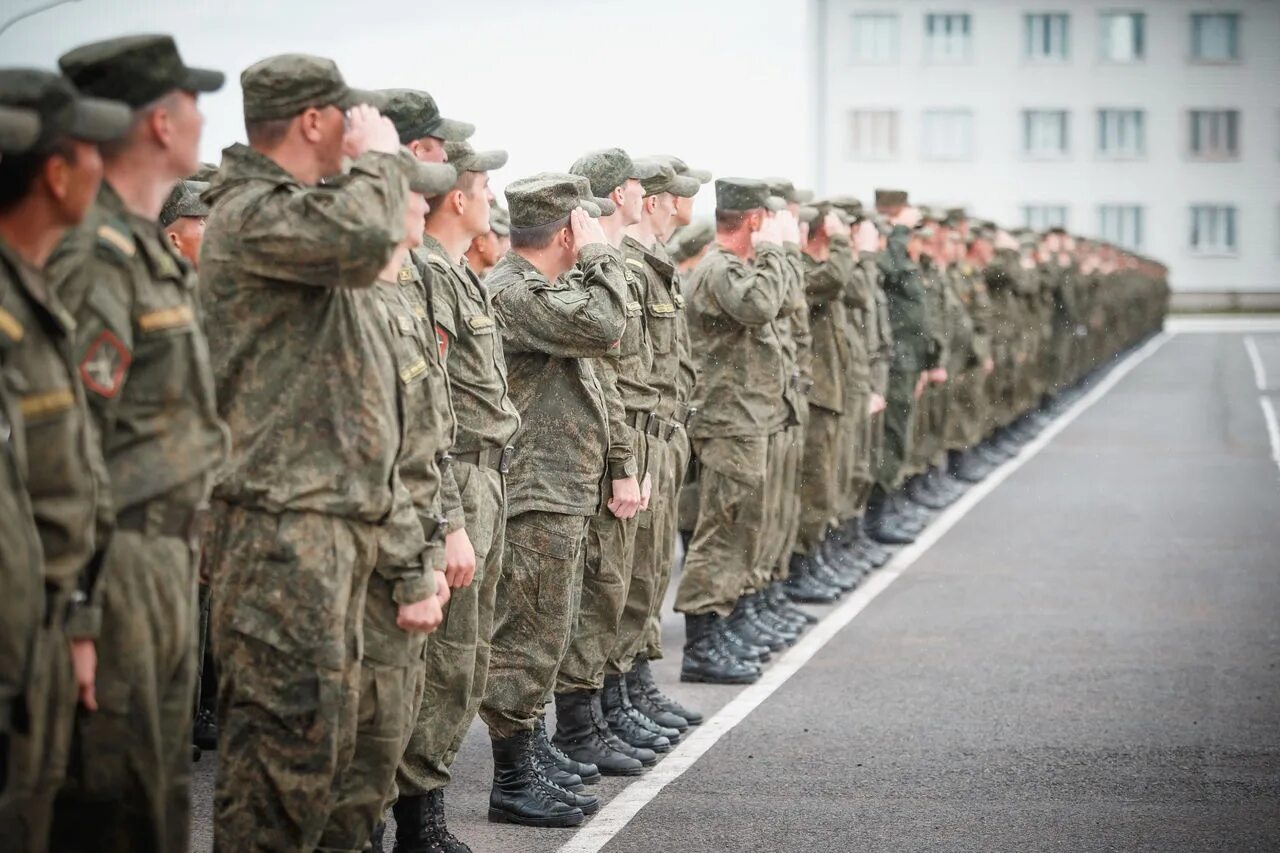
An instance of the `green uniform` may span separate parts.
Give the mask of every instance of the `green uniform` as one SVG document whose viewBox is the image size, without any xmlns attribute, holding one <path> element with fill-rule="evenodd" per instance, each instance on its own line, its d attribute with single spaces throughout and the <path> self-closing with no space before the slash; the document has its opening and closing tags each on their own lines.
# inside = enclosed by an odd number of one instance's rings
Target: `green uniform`
<svg viewBox="0 0 1280 853">
<path fill-rule="evenodd" d="M 876 360 L 886 358 L 891 346 L 890 333 L 883 293 L 878 284 L 879 275 L 875 253 L 862 252 L 854 263 L 844 294 L 844 302 L 849 322 L 845 331 L 851 356 L 849 369 L 845 375 L 846 408 L 842 422 L 843 438 L 838 466 L 841 471 L 836 521 L 863 515 L 874 478 L 873 460 L 877 449 L 877 429 L 882 437 L 881 418 L 869 416 L 870 394 L 883 392 L 880 375 L 887 375 L 887 368 Z"/>
<path fill-rule="evenodd" d="M 991 302 L 987 287 L 979 271 L 966 261 L 952 268 L 955 292 L 967 317 L 969 334 L 967 346 L 956 348 L 966 350 L 966 356 L 953 387 L 951 428 L 947 444 L 950 449 L 960 451 L 966 450 L 978 444 L 985 436 L 988 420 L 987 380 L 984 364 L 992 355 L 990 336 Z M 956 321 L 964 326 L 965 319 L 957 317 Z"/>
</svg>

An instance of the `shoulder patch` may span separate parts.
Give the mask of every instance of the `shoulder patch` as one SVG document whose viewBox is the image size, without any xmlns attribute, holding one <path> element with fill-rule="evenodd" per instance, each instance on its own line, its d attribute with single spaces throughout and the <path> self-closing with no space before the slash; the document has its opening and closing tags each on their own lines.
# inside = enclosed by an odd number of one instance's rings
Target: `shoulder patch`
<svg viewBox="0 0 1280 853">
<path fill-rule="evenodd" d="M 126 233 L 108 222 L 99 226 L 96 232 L 99 244 L 110 246 L 125 257 L 132 257 L 138 252 L 134 239 Z"/>
<path fill-rule="evenodd" d="M 640 316 L 644 307 L 637 301 L 627 302 L 625 309 L 626 316 L 631 317 Z"/>
<path fill-rule="evenodd" d="M 625 260 L 627 264 L 641 270 L 645 268 L 644 262 L 637 258 L 628 256 Z"/>
<path fill-rule="evenodd" d="M 86 389 L 107 399 L 115 398 L 122 386 L 125 374 L 132 360 L 132 355 L 116 335 L 108 330 L 104 330 L 90 344 L 79 366 L 79 373 Z"/>
<path fill-rule="evenodd" d="M 487 333 L 492 333 L 495 324 L 492 318 L 483 314 L 479 314 L 466 317 L 465 320 L 471 331 L 478 334 Z"/>
<path fill-rule="evenodd" d="M 451 267 L 448 261 L 442 256 L 436 253 L 432 252 L 426 255 L 428 261 L 441 267 L 447 272 Z"/>
<path fill-rule="evenodd" d="M 0 330 L 16 344 L 21 342 L 25 335 L 25 330 L 20 321 L 4 308 L 0 307 Z"/>
</svg>

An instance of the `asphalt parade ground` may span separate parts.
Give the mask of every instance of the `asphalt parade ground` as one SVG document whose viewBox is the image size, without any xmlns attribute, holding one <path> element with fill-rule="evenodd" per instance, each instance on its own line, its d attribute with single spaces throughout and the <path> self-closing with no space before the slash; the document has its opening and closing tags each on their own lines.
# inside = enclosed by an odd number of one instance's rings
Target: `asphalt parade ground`
<svg viewBox="0 0 1280 853">
<path fill-rule="evenodd" d="M 449 826 L 478 853 L 682 853 L 696 851 L 1272 851 L 1280 850 L 1280 424 L 1280 320 L 1274 319 L 1171 319 L 1169 332 L 1131 354 L 1017 457 L 941 514 L 925 535 L 835 607 L 814 609 L 826 618 L 747 689 L 678 683 L 682 622 L 668 610 L 664 627 L 668 657 L 654 666 L 663 689 L 709 716 L 647 776 L 606 781 L 590 789 L 607 802 L 578 830 L 546 830 L 489 824 L 486 818 L 491 763 L 485 729 L 476 722 L 454 767 L 456 777 L 445 798 Z M 194 768 L 193 850 L 211 850 L 211 804 L 216 755 L 207 753 Z"/>
</svg>

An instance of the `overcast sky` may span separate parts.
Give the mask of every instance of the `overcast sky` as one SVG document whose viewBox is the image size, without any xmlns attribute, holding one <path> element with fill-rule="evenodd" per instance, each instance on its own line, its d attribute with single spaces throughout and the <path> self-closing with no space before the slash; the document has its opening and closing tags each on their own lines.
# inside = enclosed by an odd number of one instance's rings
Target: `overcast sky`
<svg viewBox="0 0 1280 853">
<path fill-rule="evenodd" d="M 335 58 L 350 85 L 369 88 L 410 87 L 431 91 L 446 116 L 476 123 L 475 145 L 509 149 L 510 164 L 492 177 L 495 186 L 537 171 L 563 169 L 585 151 L 618 144 L 634 155 L 669 152 L 720 175 L 788 175 L 804 186 L 811 179 L 805 41 L 807 4 L 796 0 L 466 0 L 462 2 L 365 0 L 78 0 L 19 22 L 0 37 L 2 64 L 53 67 L 61 52 L 85 42 L 129 33 L 171 32 L 186 62 L 226 71 L 229 84 L 220 92 L 200 99 L 207 120 L 202 147 L 203 159 L 217 161 L 221 148 L 243 138 L 238 72 L 261 57 L 283 52 L 307 52 Z M 47 0 L 0 0 L 1 20 Z M 714 203 L 709 187 L 699 198 L 699 209 L 709 210 Z"/>
</svg>

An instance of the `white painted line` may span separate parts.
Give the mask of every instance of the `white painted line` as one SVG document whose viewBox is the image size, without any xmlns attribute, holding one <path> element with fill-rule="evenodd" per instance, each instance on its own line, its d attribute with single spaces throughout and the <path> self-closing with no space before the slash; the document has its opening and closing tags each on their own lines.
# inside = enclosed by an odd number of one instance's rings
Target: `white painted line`
<svg viewBox="0 0 1280 853">
<path fill-rule="evenodd" d="M 1254 374 L 1257 389 L 1263 393 L 1267 390 L 1267 379 L 1265 367 L 1255 340 L 1252 336 L 1246 336 L 1244 340 L 1244 346 L 1250 360 Z"/>
<path fill-rule="evenodd" d="M 1269 332 L 1280 332 L 1280 316 L 1272 315 L 1183 315 L 1168 318 L 1165 322 L 1165 332 L 1177 334 L 1211 334 Z"/>
<path fill-rule="evenodd" d="M 704 724 L 690 730 L 675 749 L 654 768 L 608 802 L 594 818 L 558 849 L 558 853 L 597 853 L 670 783 L 677 779 L 724 736 L 766 700 L 876 598 L 983 499 L 1045 447 L 1059 433 L 1106 394 L 1129 373 L 1156 352 L 1171 336 L 1162 333 L 1121 362 L 1096 386 L 1022 448 L 1021 452 L 973 487 L 961 499 L 941 513 L 912 544 L 901 550 L 890 563 L 874 574 L 765 672 L 759 681 L 747 687 Z"/>
<path fill-rule="evenodd" d="M 1277 417 L 1276 411 L 1270 398 L 1262 395 L 1259 400 L 1261 406 L 1269 437 L 1273 460 L 1280 469 L 1280 422 Z"/>
</svg>

